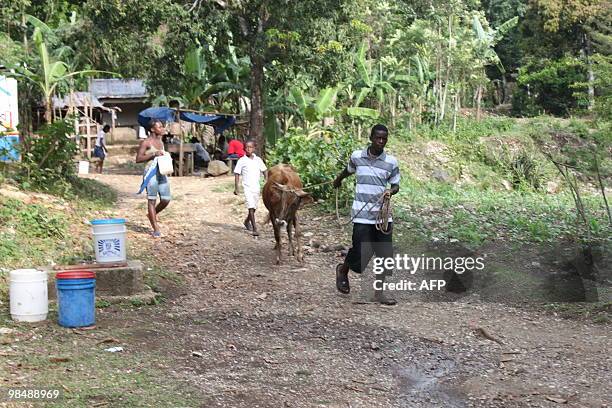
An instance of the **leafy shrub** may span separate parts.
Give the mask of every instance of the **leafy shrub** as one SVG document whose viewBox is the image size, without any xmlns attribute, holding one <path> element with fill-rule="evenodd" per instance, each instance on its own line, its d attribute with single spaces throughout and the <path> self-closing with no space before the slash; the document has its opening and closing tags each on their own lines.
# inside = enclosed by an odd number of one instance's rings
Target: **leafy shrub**
<svg viewBox="0 0 612 408">
<path fill-rule="evenodd" d="M 19 200 L 7 199 L 0 202 L 0 226 L 9 228 L 18 233 L 32 237 L 46 238 L 49 237 L 61 238 L 65 234 L 67 225 L 66 220 L 57 215 L 51 214 L 45 207 L 36 204 L 32 204 L 25 206 Z"/>
<path fill-rule="evenodd" d="M 76 170 L 72 160 L 77 152 L 77 146 L 74 140 L 69 137 L 72 129 L 68 121 L 57 121 L 43 127 L 35 137 L 26 137 L 20 148 L 22 158 L 18 179 L 22 184 L 24 188 L 32 188 L 50 192 L 56 192 L 64 194 L 70 190 L 69 179 L 75 176 Z"/>
<path fill-rule="evenodd" d="M 584 108 L 588 104 L 583 91 L 583 87 L 586 77 L 584 62 L 576 58 L 566 57 L 558 60 L 540 60 L 527 64 L 519 69 L 518 82 L 519 86 L 513 96 L 513 113 L 517 115 L 532 116 L 536 114 L 535 110 L 542 110 L 550 114 L 564 116 L 579 108 Z"/>
<path fill-rule="evenodd" d="M 596 92 L 595 97 L 595 111 L 599 119 L 609 122 L 612 121 L 612 55 L 607 55 L 595 54 L 593 57 L 593 68 L 595 79 L 595 83 L 594 84 Z"/>
<path fill-rule="evenodd" d="M 321 137 L 310 137 L 303 133 L 301 129 L 293 129 L 286 135 L 278 139 L 273 149 L 269 151 L 267 157 L 270 165 L 281 163 L 290 163 L 296 168 L 305 186 L 313 185 L 332 181 L 339 172 L 345 167 L 352 152 L 359 146 L 358 142 L 349 135 L 345 133 L 327 131 Z M 316 198 L 329 198 L 333 192 L 332 184 L 320 185 L 307 190 Z"/>
</svg>

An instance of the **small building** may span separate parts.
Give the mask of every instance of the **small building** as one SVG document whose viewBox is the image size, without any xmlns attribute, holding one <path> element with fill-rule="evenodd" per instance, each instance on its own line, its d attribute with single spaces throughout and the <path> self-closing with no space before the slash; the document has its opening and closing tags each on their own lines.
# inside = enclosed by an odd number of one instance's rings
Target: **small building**
<svg viewBox="0 0 612 408">
<path fill-rule="evenodd" d="M 108 124 L 114 127 L 111 138 L 113 143 L 124 141 L 137 140 L 139 127 L 138 120 L 138 113 L 152 105 L 147 102 L 149 96 L 143 81 L 139 79 L 114 79 L 89 79 L 89 92 L 107 107 L 114 111 L 115 116 L 113 119 L 113 112 L 105 112 L 102 116 L 102 123 Z"/>
</svg>

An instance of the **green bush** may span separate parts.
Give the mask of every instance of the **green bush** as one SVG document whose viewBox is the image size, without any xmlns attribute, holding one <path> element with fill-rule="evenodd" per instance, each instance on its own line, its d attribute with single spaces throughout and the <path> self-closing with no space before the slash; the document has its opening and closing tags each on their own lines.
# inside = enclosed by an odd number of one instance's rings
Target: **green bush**
<svg viewBox="0 0 612 408">
<path fill-rule="evenodd" d="M 518 87 L 513 96 L 513 111 L 514 115 L 533 116 L 541 110 L 554 115 L 565 116 L 578 109 L 585 108 L 588 102 L 585 97 L 583 88 L 586 77 L 586 69 L 583 61 L 572 57 L 567 57 L 557 60 L 539 60 L 525 65 L 519 69 L 518 81 Z"/>
<path fill-rule="evenodd" d="M 353 150 L 357 149 L 361 145 L 347 133 L 327 131 L 321 136 L 309 137 L 299 129 L 293 129 L 286 135 L 278 139 L 274 147 L 268 153 L 267 158 L 271 166 L 280 163 L 290 163 L 296 168 L 304 185 L 309 186 L 332 181 L 335 177 L 346 165 Z M 334 190 L 331 183 L 307 189 L 316 198 L 328 198 L 332 196 Z M 349 183 L 344 183 L 346 187 Z"/>
<path fill-rule="evenodd" d="M 57 121 L 43 127 L 35 137 L 26 137 L 20 147 L 21 159 L 18 180 L 25 189 L 35 189 L 50 192 L 65 194 L 71 189 L 69 180 L 77 174 L 73 160 L 77 152 L 77 146 L 74 140 L 68 136 L 72 133 L 71 125 L 66 121 Z"/>
</svg>

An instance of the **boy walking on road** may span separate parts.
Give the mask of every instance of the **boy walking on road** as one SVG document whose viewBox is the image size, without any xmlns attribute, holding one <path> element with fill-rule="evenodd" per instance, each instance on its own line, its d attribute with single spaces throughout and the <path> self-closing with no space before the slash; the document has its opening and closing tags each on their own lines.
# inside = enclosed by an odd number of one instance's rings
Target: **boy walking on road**
<svg viewBox="0 0 612 408">
<path fill-rule="evenodd" d="M 264 173 L 264 179 L 267 179 L 267 168 L 262 160 L 254 152 L 257 144 L 254 141 L 250 140 L 245 143 L 245 155 L 238 160 L 234 169 L 235 179 L 235 187 L 234 194 L 238 196 L 238 184 L 240 176 L 242 176 L 242 183 L 247 207 L 248 211 L 247 216 L 244 221 L 244 225 L 247 230 L 252 231 L 252 236 L 258 236 L 255 218 L 255 213 L 260 195 L 260 181 L 261 173 Z"/>
<path fill-rule="evenodd" d="M 350 292 L 348 273 L 350 269 L 357 273 L 363 272 L 374 254 L 378 257 L 393 258 L 392 235 L 392 218 L 388 217 L 389 225 L 387 234 L 376 228 L 376 221 L 382 206 L 382 197 L 396 194 L 399 190 L 400 175 L 397 158 L 383 152 L 388 139 L 388 130 L 384 125 L 378 124 L 372 128 L 370 139 L 371 143 L 366 149 L 353 151 L 347 166 L 336 178 L 333 185 L 337 188 L 341 187 L 342 180 L 352 174 L 356 174 L 356 190 L 351 212 L 353 220 L 352 246 L 343 263 L 336 265 L 336 286 L 338 291 L 345 294 Z M 396 303 L 395 299 L 385 296 L 382 290 L 382 283 L 385 279 L 386 272 L 376 277 L 379 282 L 380 290 L 375 290 L 375 300 L 383 304 L 392 305 Z M 386 188 L 389 183 L 391 188 Z"/>
</svg>

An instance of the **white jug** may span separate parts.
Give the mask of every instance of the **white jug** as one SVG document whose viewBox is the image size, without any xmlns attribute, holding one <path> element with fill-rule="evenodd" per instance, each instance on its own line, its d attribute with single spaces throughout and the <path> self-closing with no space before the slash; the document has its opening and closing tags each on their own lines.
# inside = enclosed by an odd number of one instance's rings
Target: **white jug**
<svg viewBox="0 0 612 408">
<path fill-rule="evenodd" d="M 169 153 L 167 152 L 163 152 L 165 153 L 157 158 L 158 162 L 158 167 L 160 174 L 164 175 L 168 175 L 172 174 L 174 170 L 173 167 L 172 159 Z"/>
</svg>

